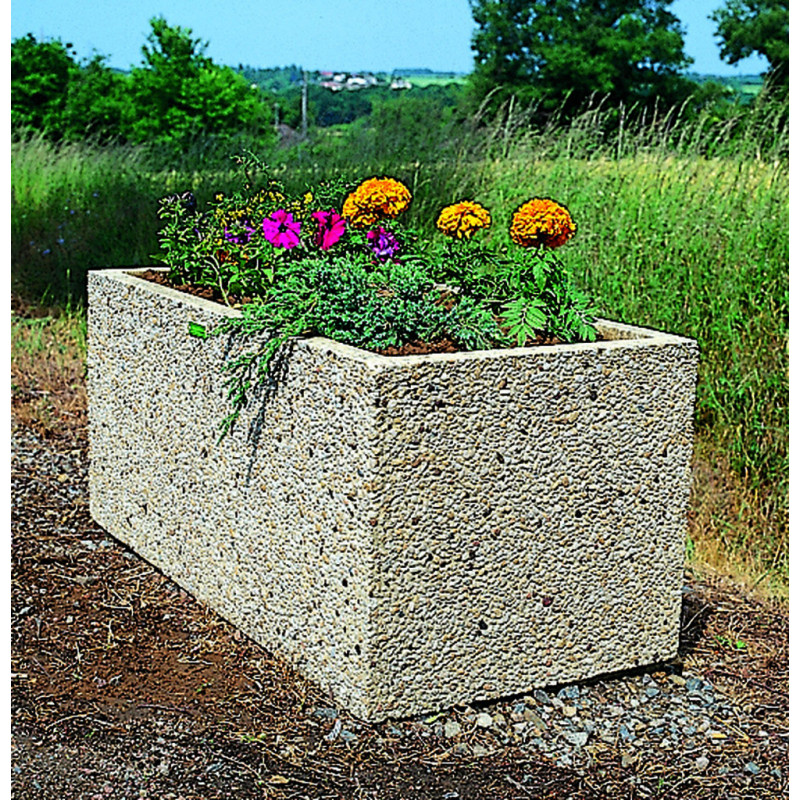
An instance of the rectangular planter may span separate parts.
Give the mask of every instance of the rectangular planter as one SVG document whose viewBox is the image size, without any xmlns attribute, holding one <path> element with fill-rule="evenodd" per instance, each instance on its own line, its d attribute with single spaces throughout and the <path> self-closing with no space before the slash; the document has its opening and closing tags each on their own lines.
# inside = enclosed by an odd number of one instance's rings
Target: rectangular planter
<svg viewBox="0 0 800 800">
<path fill-rule="evenodd" d="M 89 273 L 89 405 L 91 513 L 99 524 L 266 648 L 285 658 L 365 721 L 401 717 L 667 660 L 677 654 L 698 346 L 693 340 L 609 322 L 599 324 L 607 339 L 597 343 L 421 356 L 386 357 L 321 338 L 299 339 L 291 347 L 276 385 L 254 397 L 231 435 L 218 444 L 218 423 L 228 411 L 220 368 L 241 343 L 227 336 L 201 340 L 187 334 L 190 321 L 214 328 L 229 309 L 145 281 L 119 269 Z"/>
</svg>

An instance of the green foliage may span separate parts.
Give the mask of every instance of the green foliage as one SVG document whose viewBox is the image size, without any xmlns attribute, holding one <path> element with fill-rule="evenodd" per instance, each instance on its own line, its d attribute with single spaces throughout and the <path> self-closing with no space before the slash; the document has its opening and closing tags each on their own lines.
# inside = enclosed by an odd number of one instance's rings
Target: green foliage
<svg viewBox="0 0 800 800">
<path fill-rule="evenodd" d="M 62 121 L 69 85 L 78 68 L 70 50 L 71 44 L 65 45 L 59 41 L 37 42 L 32 33 L 24 37 L 13 40 L 11 47 L 11 121 L 12 129 L 32 128 L 51 138 L 58 138 L 61 133 Z"/>
<path fill-rule="evenodd" d="M 689 85 L 679 74 L 690 62 L 683 52 L 683 38 L 678 18 L 667 8 L 671 0 L 622 0 L 613 4 L 597 0 L 471 0 L 472 12 L 478 27 L 472 38 L 475 54 L 474 88 L 479 98 L 490 100 L 495 109 L 512 94 L 524 105 L 536 103 L 548 114 L 560 109 L 569 116 L 594 95 L 607 96 L 612 104 L 652 101 L 656 96 L 669 103 L 687 96 Z"/>
<path fill-rule="evenodd" d="M 457 285 L 460 296 L 472 298 L 492 308 L 506 334 L 520 346 L 536 341 L 554 339 L 567 343 L 596 340 L 596 331 L 592 324 L 596 315 L 588 300 L 575 286 L 564 264 L 553 251 L 543 248 L 488 249 L 469 241 L 449 242 L 439 261 L 443 264 L 440 279 Z"/>
<path fill-rule="evenodd" d="M 720 38 L 721 55 L 731 65 L 754 54 L 760 54 L 769 61 L 768 80 L 774 85 L 788 88 L 789 76 L 789 0 L 726 0 L 724 5 L 713 12 L 710 18 L 717 23 L 716 36 Z"/>
<path fill-rule="evenodd" d="M 491 314 L 478 303 L 467 301 L 449 309 L 442 301 L 442 292 L 435 287 L 430 264 L 413 256 L 379 264 L 366 253 L 355 251 L 328 257 L 318 255 L 287 263 L 260 301 L 243 306 L 241 317 L 227 319 L 211 335 L 232 334 L 249 343 L 244 352 L 226 364 L 225 370 L 232 374 L 226 384 L 233 411 L 222 423 L 223 436 L 232 427 L 256 386 L 273 382 L 281 364 L 275 361 L 282 346 L 292 337 L 302 335 L 321 335 L 343 343 L 376 351 L 414 341 L 434 341 L 446 333 L 469 346 L 485 347 L 504 338 Z"/>
<path fill-rule="evenodd" d="M 153 214 L 158 195 L 163 194 L 164 178 L 149 172 L 144 152 L 124 146 L 105 147 L 83 144 L 54 144 L 40 135 L 11 142 L 11 230 L 12 290 L 30 300 L 40 300 L 44 295 L 59 303 L 79 302 L 85 295 L 87 269 L 147 263 L 148 251 L 155 246 L 158 226 Z"/>
<path fill-rule="evenodd" d="M 263 136 L 268 130 L 269 111 L 258 91 L 252 89 L 245 79 L 229 68 L 216 66 L 204 53 L 206 45 L 191 36 L 191 30 L 168 25 L 165 18 L 152 18 L 148 45 L 143 47 L 144 65 L 131 71 L 129 83 L 132 102 L 123 124 L 126 137 L 135 142 L 159 141 L 172 143 L 179 150 L 188 142 L 208 136 L 230 136 L 241 133 Z"/>
<path fill-rule="evenodd" d="M 107 66 L 103 56 L 95 55 L 89 62 L 81 66 L 73 75 L 69 83 L 63 115 L 61 134 L 66 141 L 78 141 L 91 139 L 102 143 L 123 138 L 123 122 L 130 99 L 126 94 L 124 77 Z"/>
<path fill-rule="evenodd" d="M 88 137 L 101 142 L 113 140 L 144 144 L 161 150 L 164 157 L 174 157 L 213 138 L 228 153 L 233 146 L 258 139 L 263 147 L 275 141 L 271 126 L 271 108 L 261 92 L 228 67 L 219 67 L 204 55 L 205 46 L 185 28 L 169 26 L 163 18 L 153 18 L 147 45 L 143 47 L 143 63 L 127 76 L 109 69 L 103 56 L 96 55 L 86 63 L 78 65 L 68 47 L 57 41 L 37 43 L 32 34 L 12 42 L 12 129 L 20 136 L 26 130 L 37 130 L 53 141 L 82 141 Z"/>
<path fill-rule="evenodd" d="M 110 69 L 101 55 L 96 55 L 82 65 L 75 61 L 69 45 L 64 45 L 59 41 L 37 42 L 31 34 L 12 42 L 12 129 L 18 136 L 35 130 L 54 141 L 79 141 L 90 137 L 97 142 L 123 139 L 123 118 L 130 101 L 125 91 L 125 81 L 122 75 Z"/>
<path fill-rule="evenodd" d="M 436 151 L 451 138 L 455 123 L 451 107 L 435 97 L 435 90 L 427 89 L 414 94 L 410 92 L 399 97 L 376 103 L 367 125 L 366 134 L 371 141 L 370 150 L 378 160 L 399 163 L 406 161 L 417 162 Z"/>
<path fill-rule="evenodd" d="M 592 341 L 596 340 L 596 332 L 592 324 L 596 315 L 587 298 L 574 286 L 562 262 L 551 252 L 539 250 L 531 256 L 525 255 L 521 265 L 522 269 L 516 298 L 513 302 L 505 304 L 501 319 L 520 345 L 528 339 L 534 339 L 541 332 L 548 336 L 564 342 Z"/>
<path fill-rule="evenodd" d="M 229 197 L 217 193 L 207 212 L 199 212 L 191 192 L 165 198 L 160 207 L 163 260 L 169 267 L 172 282 L 214 287 L 229 304 L 233 295 L 246 296 L 242 317 L 227 320 L 214 332 L 261 337 L 260 344 L 230 361 L 229 397 L 235 409 L 222 426 L 227 432 L 246 403 L 252 386 L 274 379 L 273 362 L 286 340 L 299 335 L 318 335 L 377 351 L 418 341 L 432 343 L 446 336 L 461 346 L 482 349 L 514 343 L 520 346 L 554 338 L 569 342 L 596 338 L 588 305 L 572 286 L 562 263 L 552 253 L 529 250 L 497 255 L 469 242 L 451 242 L 445 258 L 423 252 L 413 231 L 401 229 L 395 219 L 411 198 L 395 179 L 365 182 L 354 191 L 346 182 L 332 181 L 292 198 L 278 181 L 256 182 L 265 165 L 250 156 L 239 159 L 246 176 L 244 187 Z M 342 216 L 356 196 L 367 223 Z M 374 193 L 388 183 L 394 186 L 377 200 Z M 189 331 L 198 337 L 206 334 L 195 327 Z"/>
<path fill-rule="evenodd" d="M 368 117 L 372 111 L 376 94 L 384 95 L 389 90 L 375 89 L 356 91 L 343 91 L 335 93 L 319 85 L 311 84 L 308 88 L 308 121 L 310 126 L 327 127 L 347 124 L 361 118 Z M 284 90 L 277 99 L 279 118 L 282 123 L 294 129 L 301 129 L 301 108 L 302 84 L 295 84 Z"/>
<path fill-rule="evenodd" d="M 303 69 L 296 65 L 272 68 L 258 68 L 239 64 L 237 70 L 249 84 L 255 83 L 263 92 L 275 95 L 282 95 L 293 88 L 301 85 L 303 81 Z"/>
<path fill-rule="evenodd" d="M 334 92 L 318 86 L 309 87 L 309 119 L 311 124 L 323 127 L 350 123 L 359 118 L 368 116 L 372 113 L 375 92 L 380 90 L 348 92 Z M 300 108 L 300 102 L 291 103 L 290 108 Z M 288 100 L 294 99 L 289 96 Z"/>
</svg>

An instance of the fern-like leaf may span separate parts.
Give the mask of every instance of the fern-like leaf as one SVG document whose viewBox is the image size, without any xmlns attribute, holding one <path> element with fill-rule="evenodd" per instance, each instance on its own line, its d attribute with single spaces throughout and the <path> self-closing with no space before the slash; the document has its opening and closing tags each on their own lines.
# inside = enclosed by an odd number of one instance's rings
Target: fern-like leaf
<svg viewBox="0 0 800 800">
<path fill-rule="evenodd" d="M 545 327 L 547 319 L 543 309 L 543 305 L 540 301 L 522 298 L 518 298 L 505 304 L 500 315 L 502 324 L 508 328 L 509 335 L 515 338 L 518 346 L 523 346 L 528 339 L 536 337 L 537 331 Z"/>
</svg>

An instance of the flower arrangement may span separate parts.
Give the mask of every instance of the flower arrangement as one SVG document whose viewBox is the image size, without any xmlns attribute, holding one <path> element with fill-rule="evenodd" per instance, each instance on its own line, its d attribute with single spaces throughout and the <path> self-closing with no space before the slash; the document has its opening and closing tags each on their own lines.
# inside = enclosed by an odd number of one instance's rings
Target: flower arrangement
<svg viewBox="0 0 800 800">
<path fill-rule="evenodd" d="M 203 213 L 189 193 L 163 198 L 158 212 L 163 221 L 160 260 L 167 265 L 171 283 L 213 288 L 226 304 L 241 306 L 242 316 L 229 319 L 213 332 L 191 325 L 191 332 L 199 337 L 233 331 L 245 335 L 260 333 L 263 344 L 227 364 L 232 413 L 223 423 L 223 433 L 231 427 L 255 385 L 274 379 L 273 361 L 279 350 L 292 337 L 315 334 L 375 351 L 447 339 L 466 351 L 549 342 L 593 341 L 596 336 L 588 301 L 576 291 L 555 251 L 573 237 L 577 229 L 567 208 L 547 198 L 533 198 L 515 210 L 509 232 L 513 247 L 491 249 L 477 240 L 493 224 L 489 210 L 471 199 L 442 208 L 435 225 L 444 237 L 444 245 L 424 247 L 415 231 L 400 225 L 400 218 L 413 201 L 408 187 L 392 177 L 372 177 L 355 186 L 339 181 L 327 182 L 292 198 L 278 182 L 269 181 L 256 190 L 250 172 L 264 166 L 253 159 L 239 159 L 247 177 L 244 189 L 229 196 L 218 194 Z"/>
</svg>

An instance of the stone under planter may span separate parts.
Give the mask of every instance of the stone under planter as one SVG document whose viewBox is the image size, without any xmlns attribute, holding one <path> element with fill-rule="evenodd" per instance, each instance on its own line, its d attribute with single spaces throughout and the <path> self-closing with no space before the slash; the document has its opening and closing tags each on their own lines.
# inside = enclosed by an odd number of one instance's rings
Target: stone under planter
<svg viewBox="0 0 800 800">
<path fill-rule="evenodd" d="M 228 411 L 220 368 L 236 341 L 221 337 L 202 341 L 187 334 L 190 321 L 212 329 L 229 309 L 145 281 L 120 269 L 89 273 L 89 405 L 91 513 L 98 523 L 256 641 L 332 692 L 336 701 L 364 720 L 408 716 L 456 704 L 509 695 L 669 659 L 677 654 L 698 346 L 690 339 L 609 322 L 598 325 L 609 340 L 588 344 L 389 358 L 317 337 L 294 342 L 275 389 L 254 398 L 231 435 L 218 444 L 218 423 Z"/>
</svg>

